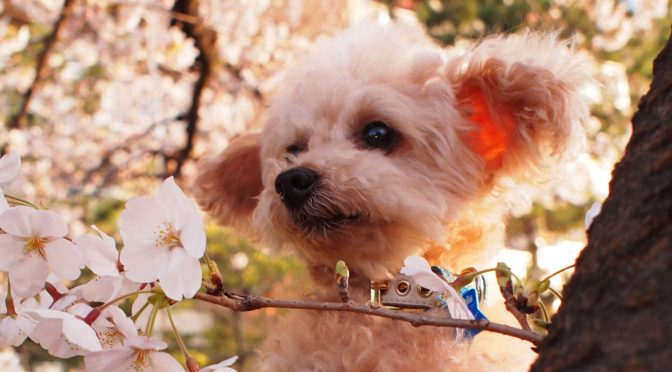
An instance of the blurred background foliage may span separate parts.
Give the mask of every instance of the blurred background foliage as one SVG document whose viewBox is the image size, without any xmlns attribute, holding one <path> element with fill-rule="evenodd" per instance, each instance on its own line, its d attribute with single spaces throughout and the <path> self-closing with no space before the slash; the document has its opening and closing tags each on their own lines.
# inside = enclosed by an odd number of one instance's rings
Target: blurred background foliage
<svg viewBox="0 0 672 372">
<path fill-rule="evenodd" d="M 586 123 L 587 149 L 551 184 L 525 190 L 531 200 L 516 206 L 507 225 L 507 251 L 492 260 L 504 260 L 521 276 L 546 274 L 572 262 L 585 243 L 584 217 L 589 208 L 606 199 L 611 170 L 620 157 L 630 133 L 629 122 L 639 98 L 646 92 L 652 75 L 652 61 L 666 41 L 671 27 L 668 0 L 290 0 L 246 0 L 227 2 L 212 0 L 70 0 L 66 13 L 60 0 L 1 0 L 0 9 L 0 153 L 15 150 L 23 156 L 23 175 L 8 191 L 49 207 L 71 221 L 71 234 L 76 237 L 94 223 L 118 240 L 117 221 L 125 200 L 137 195 L 153 193 L 161 179 L 173 173 L 187 190 L 199 158 L 223 150 L 231 137 L 263 125 L 264 110 L 286 69 L 297 62 L 316 41 L 362 20 L 419 22 L 437 42 L 447 47 L 447 53 L 459 53 L 481 37 L 500 32 L 522 32 L 527 29 L 558 32 L 592 57 L 596 82 L 585 91 L 592 103 L 592 118 Z M 302 263 L 292 256 L 271 254 L 256 247 L 230 230 L 208 223 L 208 251 L 219 264 L 229 291 L 295 298 L 311 290 Z M 240 314 L 199 303 L 180 305 L 176 314 L 196 357 L 204 364 L 239 354 L 238 369 L 250 370 L 255 350 L 281 312 L 273 309 Z M 22 365 L 31 370 L 60 370 L 81 368 L 77 357 L 64 364 L 54 361 L 28 342 L 17 350 Z M 0 370 L 21 369 L 12 350 L 3 351 Z M 62 14 L 64 18 L 54 43 L 47 42 Z M 555 308 L 558 301 L 546 297 L 549 307 Z M 179 356 L 174 341 L 171 350 Z M 562 286 L 561 277 L 552 285 Z"/>
</svg>

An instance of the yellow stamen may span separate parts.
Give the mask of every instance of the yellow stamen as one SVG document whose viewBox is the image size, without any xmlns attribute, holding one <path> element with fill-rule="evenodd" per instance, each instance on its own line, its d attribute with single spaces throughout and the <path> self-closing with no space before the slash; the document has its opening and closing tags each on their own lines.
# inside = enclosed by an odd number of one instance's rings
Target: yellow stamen
<svg viewBox="0 0 672 372">
<path fill-rule="evenodd" d="M 156 244 L 159 246 L 170 248 L 181 246 L 181 242 L 178 233 L 173 225 L 169 223 L 166 223 L 155 232 L 156 238 Z"/>
<path fill-rule="evenodd" d="M 35 253 L 40 255 L 40 256 L 44 257 L 44 248 L 46 244 L 46 239 L 37 237 L 32 237 L 25 243 L 24 247 L 26 254 L 30 255 Z"/>
<path fill-rule="evenodd" d="M 131 371 L 145 371 L 147 367 L 149 367 L 147 356 L 148 352 L 147 350 L 137 350 L 137 355 L 132 364 L 131 365 Z"/>
</svg>

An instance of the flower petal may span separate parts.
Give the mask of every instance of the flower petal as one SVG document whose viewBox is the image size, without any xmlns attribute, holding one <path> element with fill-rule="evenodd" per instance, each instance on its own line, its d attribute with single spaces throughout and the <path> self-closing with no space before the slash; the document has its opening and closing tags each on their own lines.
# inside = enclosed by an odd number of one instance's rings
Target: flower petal
<svg viewBox="0 0 672 372">
<path fill-rule="evenodd" d="M 184 249 L 178 248 L 173 248 L 169 255 L 169 259 L 164 266 L 160 267 L 159 276 L 160 284 L 167 297 L 177 301 L 181 300 L 183 296 L 187 298 L 193 297 L 200 287 L 202 280 L 202 273 L 199 260 L 188 255 Z"/>
<path fill-rule="evenodd" d="M 36 254 L 25 255 L 25 258 L 16 262 L 9 273 L 9 278 L 12 290 L 15 294 L 22 298 L 26 298 L 31 297 L 38 293 L 43 288 L 49 273 L 47 265 L 44 259 L 40 256 Z"/>
<path fill-rule="evenodd" d="M 172 177 L 168 177 L 164 182 L 156 194 L 156 202 L 164 207 L 168 219 L 180 233 L 180 241 L 189 254 L 196 258 L 201 258 L 204 253 L 206 240 L 202 218 L 197 209 L 193 201 L 187 197 L 177 185 Z"/>
<path fill-rule="evenodd" d="M 106 302 L 117 296 L 119 288 L 123 279 L 119 275 L 118 277 L 106 276 L 103 277 L 97 276 L 85 284 L 75 288 L 81 290 L 82 296 L 86 301 L 101 302 Z M 72 291 L 76 291 L 74 287 Z"/>
<path fill-rule="evenodd" d="M 19 315 L 16 319 L 16 323 L 17 325 L 25 335 L 31 335 L 35 328 L 37 324 L 37 322 L 33 319 L 27 316 L 23 315 Z"/>
<path fill-rule="evenodd" d="M 137 336 L 128 338 L 127 343 L 128 346 L 137 350 L 144 350 L 157 351 L 161 350 L 166 349 L 168 345 L 166 343 L 155 337 L 143 336 Z"/>
<path fill-rule="evenodd" d="M 9 206 L 5 197 L 4 194 L 3 190 L 0 187 L 0 214 L 1 214 L 8 209 L 9 209 Z"/>
<path fill-rule="evenodd" d="M 173 177 L 168 177 L 162 184 L 155 196 L 157 203 L 165 207 L 166 214 L 170 222 L 174 223 L 179 230 L 183 227 L 185 219 L 185 214 L 189 214 L 193 211 L 197 211 L 196 207 L 186 196 L 175 182 Z"/>
<path fill-rule="evenodd" d="M 185 249 L 190 256 L 199 259 L 203 257 L 206 247 L 206 236 L 204 227 L 201 221 L 197 223 L 187 223 L 180 232 L 180 240 L 184 249 Z"/>
<path fill-rule="evenodd" d="M 0 320 L 0 348 L 9 345 L 16 347 L 20 345 L 26 340 L 27 336 L 18 325 L 17 321 L 11 317 L 8 316 Z"/>
<path fill-rule="evenodd" d="M 433 273 L 429 264 L 423 257 L 417 256 L 410 256 L 405 259 L 403 267 L 400 272 L 405 275 L 412 276 L 418 284 L 433 291 L 443 292 L 449 290 L 450 285 Z"/>
<path fill-rule="evenodd" d="M 30 225 L 29 216 L 33 209 L 25 206 L 16 206 L 5 211 L 4 213 L 0 214 L 0 229 L 4 230 L 8 234 L 23 238 L 28 238 L 33 236 L 31 234 L 32 230 Z"/>
<path fill-rule="evenodd" d="M 80 354 L 81 350 L 73 345 L 72 346 L 67 344 L 62 333 L 63 322 L 63 318 L 41 318 L 37 316 L 38 322 L 33 332 L 29 337 L 39 344 L 52 355 L 61 358 L 68 358 Z M 38 311 L 31 311 L 31 315 Z M 43 311 L 50 311 L 48 310 L 40 310 Z"/>
<path fill-rule="evenodd" d="M 156 202 L 155 198 L 147 197 L 136 197 L 126 203 L 126 207 L 122 213 L 120 219 L 120 233 L 125 246 L 145 245 L 155 241 L 155 232 L 167 222 L 168 222 L 164 208 Z"/>
<path fill-rule="evenodd" d="M 29 222 L 31 227 L 32 236 L 47 237 L 65 237 L 68 233 L 68 227 L 66 223 L 59 215 L 52 211 L 44 210 L 35 210 L 29 209 L 32 211 L 28 215 Z"/>
<path fill-rule="evenodd" d="M 87 371 L 98 371 L 121 372 L 125 372 L 131 370 L 131 366 L 136 356 L 136 352 L 129 347 L 121 347 L 116 349 L 94 352 L 85 354 L 84 360 Z"/>
<path fill-rule="evenodd" d="M 0 261 L 0 271 L 7 271 L 11 270 L 16 261 L 24 257 L 24 246 L 27 242 L 23 239 L 9 234 L 2 234 L 0 237 L 0 255 L 2 258 Z"/>
<path fill-rule="evenodd" d="M 125 312 L 119 308 L 115 306 L 110 306 L 107 311 L 112 321 L 119 332 L 126 338 L 130 337 L 134 337 L 138 335 L 138 331 L 134 324 L 133 320 L 126 316 Z"/>
<path fill-rule="evenodd" d="M 67 240 L 62 238 L 57 238 L 48 242 L 45 246 L 44 250 L 48 266 L 54 274 L 63 279 L 68 280 L 73 280 L 78 278 L 80 274 L 80 269 L 84 267 L 84 261 L 80 252 L 74 244 Z"/>
<path fill-rule="evenodd" d="M 52 355 L 61 358 L 68 358 L 77 355 L 83 355 L 89 351 L 98 351 L 102 349 L 100 343 L 97 338 L 95 331 L 82 320 L 77 318 L 73 315 L 65 312 L 47 309 L 26 311 L 27 315 L 33 318 L 37 321 L 37 325 L 29 337 L 38 343 Z"/>
<path fill-rule="evenodd" d="M 19 172 L 21 164 L 21 160 L 17 152 L 13 151 L 5 155 L 0 158 L 0 187 L 4 187 L 13 181 L 17 176 Z"/>
<path fill-rule="evenodd" d="M 180 364 L 178 361 L 169 354 L 165 352 L 149 352 L 150 367 L 152 371 L 173 372 L 184 372 L 184 368 Z"/>
<path fill-rule="evenodd" d="M 0 227 L 9 234 L 24 238 L 41 237 L 47 238 L 50 237 L 63 237 L 68 234 L 68 229 L 67 225 L 59 215 L 52 211 L 40 210 L 35 210 L 29 207 L 23 206 L 17 206 L 7 210 L 0 215 Z"/>
<path fill-rule="evenodd" d="M 64 318 L 63 323 L 63 335 L 72 343 L 87 351 L 100 351 L 102 348 L 94 330 L 85 322 L 73 316 Z"/>
<path fill-rule="evenodd" d="M 57 310 L 63 312 L 67 310 L 65 309 L 70 309 L 73 304 L 80 299 L 78 296 L 69 293 L 64 295 L 54 302 L 48 308 L 52 310 Z"/>
<path fill-rule="evenodd" d="M 125 273 L 127 278 L 139 283 L 147 283 L 152 282 L 158 279 L 159 268 L 165 264 L 168 248 L 162 247 L 157 247 L 152 245 L 143 247 L 125 247 L 120 254 L 120 259 L 125 268 Z"/>
<path fill-rule="evenodd" d="M 237 361 L 238 357 L 237 355 L 223 361 L 219 363 L 201 368 L 200 369 L 201 372 L 235 372 L 234 368 L 228 368 Z"/>
<path fill-rule="evenodd" d="M 95 225 L 91 227 L 98 232 L 99 236 L 91 234 L 85 234 L 74 239 L 74 242 L 83 254 L 85 260 L 86 266 L 90 268 L 96 275 L 105 276 L 118 276 L 119 272 L 117 266 L 118 253 L 114 239 L 102 232 Z"/>
</svg>

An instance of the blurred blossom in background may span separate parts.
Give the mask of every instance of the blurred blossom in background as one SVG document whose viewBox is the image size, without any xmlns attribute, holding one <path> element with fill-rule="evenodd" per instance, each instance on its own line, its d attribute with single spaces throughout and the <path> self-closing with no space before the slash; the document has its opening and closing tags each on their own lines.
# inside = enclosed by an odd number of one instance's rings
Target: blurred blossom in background
<svg viewBox="0 0 672 372">
<path fill-rule="evenodd" d="M 45 42 L 63 12 L 64 2 L 59 0 L 3 0 L 0 5 L 0 155 L 13 149 L 23 157 L 22 174 L 6 191 L 53 209 L 71 223 L 72 236 L 81 235 L 91 223 L 106 231 L 117 231 L 117 221 L 125 201 L 136 195 L 153 193 L 165 177 L 172 175 L 185 187 L 193 178 L 197 159 L 223 150 L 231 137 L 263 125 L 265 110 L 285 71 L 303 57 L 315 42 L 361 20 L 410 22 L 423 25 L 437 42 L 448 47 L 448 54 L 459 53 L 485 34 L 526 30 L 558 30 L 594 59 L 593 70 L 597 82 L 585 89 L 593 104 L 591 119 L 586 123 L 587 147 L 552 183 L 526 190 L 527 200 L 516 204 L 507 227 L 507 249 L 492 261 L 506 261 L 518 275 L 544 275 L 572 263 L 585 243 L 585 213 L 606 198 L 612 168 L 621 156 L 630 134 L 630 119 L 651 78 L 653 59 L 663 46 L 669 33 L 670 15 L 668 0 L 453 0 L 239 0 L 69 0 L 55 44 Z M 308 290 L 308 281 L 299 261 L 291 257 L 271 257 L 227 230 L 211 224 L 206 227 L 211 254 L 223 268 L 227 289 L 280 297 L 296 297 Z M 269 309 L 243 315 L 198 303 L 177 313 L 189 343 L 204 353 L 196 356 L 203 365 L 238 354 L 240 370 L 249 370 L 255 351 L 279 309 Z M 56 371 L 81 367 L 81 359 L 54 362 L 34 345 L 26 342 L 21 348 L 0 350 L 0 370 Z M 553 286 L 559 289 L 569 274 L 554 279 Z M 41 55 L 46 57 L 38 79 L 35 72 Z M 20 108 L 33 88 L 25 111 Z M 553 298 L 545 298 L 549 305 L 558 306 Z"/>
</svg>

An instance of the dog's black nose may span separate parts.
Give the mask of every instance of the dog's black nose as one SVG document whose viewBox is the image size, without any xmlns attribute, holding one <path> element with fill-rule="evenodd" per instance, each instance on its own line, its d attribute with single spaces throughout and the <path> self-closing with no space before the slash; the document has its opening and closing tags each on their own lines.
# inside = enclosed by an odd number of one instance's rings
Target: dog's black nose
<svg viewBox="0 0 672 372">
<path fill-rule="evenodd" d="M 308 199 L 316 184 L 319 176 L 315 171 L 309 168 L 301 167 L 297 167 L 285 171 L 278 175 L 275 182 L 275 188 L 277 193 L 281 195 L 283 203 L 290 208 L 298 208 Z"/>
</svg>

